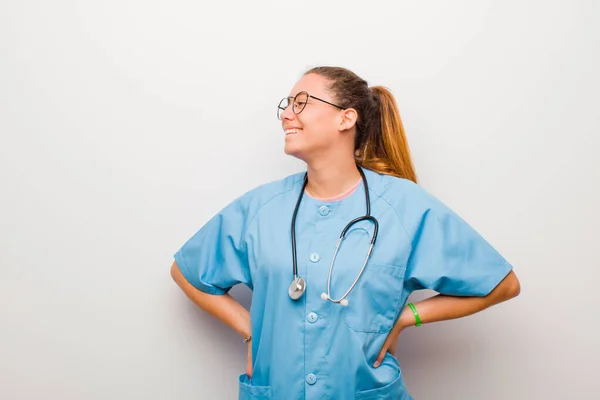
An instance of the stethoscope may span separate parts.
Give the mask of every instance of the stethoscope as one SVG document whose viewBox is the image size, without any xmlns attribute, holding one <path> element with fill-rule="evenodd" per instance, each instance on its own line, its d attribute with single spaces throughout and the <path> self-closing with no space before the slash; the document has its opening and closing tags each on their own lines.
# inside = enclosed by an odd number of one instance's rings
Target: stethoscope
<svg viewBox="0 0 600 400">
<path fill-rule="evenodd" d="M 361 167 L 357 167 L 360 173 L 364 184 L 366 211 L 366 215 L 357 218 L 348 223 L 343 230 L 337 243 L 328 274 L 327 291 L 321 294 L 322 299 L 341 304 L 343 306 L 348 306 L 348 301 L 346 298 L 354 288 L 363 273 L 369 259 L 378 234 L 378 222 L 376 218 L 370 215 L 370 201 L 367 180 Z M 333 266 L 339 249 L 344 238 L 348 230 L 355 224 L 364 220 L 371 220 L 374 224 L 374 230 L 369 249 L 364 263 L 358 275 L 351 286 L 341 298 L 337 299 L 332 299 L 330 290 L 332 273 Z M 304 293 L 306 289 L 306 282 L 302 277 L 298 276 L 295 231 L 295 224 L 298 211 L 308 180 L 307 174 L 305 174 L 302 188 L 296 204 L 291 223 L 291 233 L 293 260 L 293 270 L 294 278 L 289 287 L 288 292 L 291 299 L 298 300 Z"/>
</svg>

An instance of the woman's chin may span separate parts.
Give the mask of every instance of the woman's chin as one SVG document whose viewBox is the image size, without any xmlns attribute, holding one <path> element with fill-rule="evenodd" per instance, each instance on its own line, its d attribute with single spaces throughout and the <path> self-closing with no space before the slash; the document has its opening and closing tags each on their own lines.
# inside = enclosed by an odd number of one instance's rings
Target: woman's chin
<svg viewBox="0 0 600 400">
<path fill-rule="evenodd" d="M 287 155 L 292 156 L 301 160 L 304 160 L 303 155 L 304 153 L 300 147 L 301 146 L 295 146 L 288 143 L 284 146 L 284 153 Z"/>
<path fill-rule="evenodd" d="M 297 153 L 300 152 L 301 148 L 302 147 L 290 140 L 286 140 L 284 146 L 284 150 L 285 154 L 293 156 L 296 156 Z"/>
</svg>

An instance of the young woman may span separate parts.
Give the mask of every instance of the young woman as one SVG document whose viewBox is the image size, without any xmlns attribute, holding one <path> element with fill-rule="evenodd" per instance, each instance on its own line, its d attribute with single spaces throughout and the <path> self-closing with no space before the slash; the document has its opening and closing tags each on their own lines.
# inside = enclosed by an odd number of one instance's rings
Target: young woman
<svg viewBox="0 0 600 400">
<path fill-rule="evenodd" d="M 277 108 L 285 135 L 285 153 L 305 161 L 306 171 L 258 187 L 233 201 L 201 228 L 176 254 L 170 274 L 188 297 L 203 309 L 237 331 L 248 345 L 248 365 L 239 380 L 239 399 L 412 399 L 405 386 L 395 352 L 398 337 L 406 327 L 467 316 L 519 295 L 520 285 L 511 265 L 480 235 L 448 207 L 423 189 L 417 180 L 397 106 L 392 94 L 384 87 L 369 87 L 367 82 L 345 68 L 319 67 L 307 71 Z M 242 282 L 253 290 L 250 313 L 227 293 L 231 287 Z M 434 290 L 440 294 L 414 304 L 405 304 L 412 291 L 426 288 Z"/>
</svg>

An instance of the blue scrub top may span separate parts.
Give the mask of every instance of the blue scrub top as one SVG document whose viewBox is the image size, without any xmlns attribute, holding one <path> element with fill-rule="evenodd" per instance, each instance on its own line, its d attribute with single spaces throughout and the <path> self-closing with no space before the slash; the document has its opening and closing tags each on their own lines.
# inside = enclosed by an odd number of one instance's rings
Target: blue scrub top
<svg viewBox="0 0 600 400">
<path fill-rule="evenodd" d="M 368 181 L 372 215 L 379 220 L 379 234 L 369 261 L 360 280 L 348 297 L 349 305 L 345 307 L 322 299 L 321 293 L 326 292 L 329 267 L 341 230 L 354 218 L 365 215 L 364 183 L 351 195 L 339 201 L 323 202 L 304 194 L 297 216 L 296 229 L 298 272 L 307 282 L 305 295 L 296 301 L 289 298 L 288 288 L 293 278 L 291 236 L 291 217 L 303 184 L 304 172 L 259 186 L 233 201 L 203 226 L 175 255 L 175 259 L 186 279 L 199 290 L 218 295 L 226 293 L 236 284 L 243 283 L 253 290 L 251 307 L 253 375 L 251 381 L 244 372 L 239 378 L 239 399 L 381 399 L 410 400 L 397 359 L 388 353 L 377 369 L 372 365 L 412 291 L 426 288 L 452 296 L 486 296 L 513 268 L 485 239 L 449 208 L 414 182 L 364 169 Z M 335 261 L 331 285 L 331 298 L 340 298 L 353 283 L 365 260 L 373 230 L 373 222 L 365 221 L 354 225 L 345 238 Z"/>
</svg>

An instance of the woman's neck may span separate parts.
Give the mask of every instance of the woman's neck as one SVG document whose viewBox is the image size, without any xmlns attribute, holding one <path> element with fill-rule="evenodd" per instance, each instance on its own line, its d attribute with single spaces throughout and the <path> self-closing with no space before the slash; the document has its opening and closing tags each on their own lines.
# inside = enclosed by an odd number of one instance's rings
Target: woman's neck
<svg viewBox="0 0 600 400">
<path fill-rule="evenodd" d="M 322 163 L 318 165 L 311 164 L 307 166 L 308 181 L 306 189 L 311 196 L 317 198 L 334 198 L 345 193 L 353 187 L 361 177 L 360 173 L 354 160 L 352 158 L 351 162 L 340 163 L 338 162 Z"/>
</svg>

